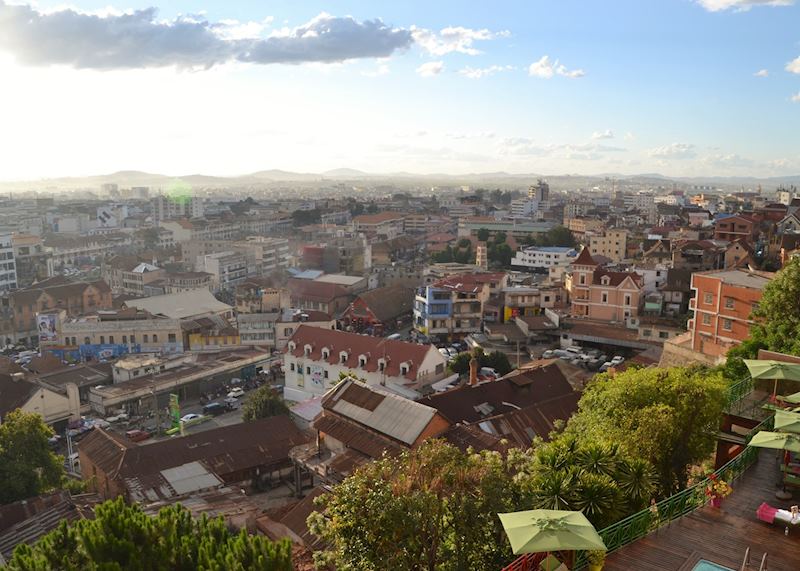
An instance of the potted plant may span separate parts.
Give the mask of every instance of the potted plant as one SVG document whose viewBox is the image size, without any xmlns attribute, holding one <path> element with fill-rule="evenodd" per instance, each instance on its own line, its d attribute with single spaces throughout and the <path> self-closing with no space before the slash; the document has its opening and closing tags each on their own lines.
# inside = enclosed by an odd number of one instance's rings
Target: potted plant
<svg viewBox="0 0 800 571">
<path fill-rule="evenodd" d="M 710 499 L 711 505 L 716 508 L 721 507 L 722 498 L 723 499 L 732 493 L 732 488 L 727 482 L 715 474 L 712 473 L 708 478 L 708 482 L 705 489 L 705 496 Z"/>
<path fill-rule="evenodd" d="M 587 560 L 589 567 L 589 571 L 601 571 L 603 567 L 605 561 L 606 555 L 606 551 L 600 550 L 592 550 L 587 552 Z"/>
</svg>

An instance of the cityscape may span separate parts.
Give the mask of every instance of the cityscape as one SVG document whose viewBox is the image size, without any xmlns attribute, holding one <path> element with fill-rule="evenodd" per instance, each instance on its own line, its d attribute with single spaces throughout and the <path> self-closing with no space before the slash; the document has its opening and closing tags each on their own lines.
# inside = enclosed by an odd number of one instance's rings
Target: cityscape
<svg viewBox="0 0 800 571">
<path fill-rule="evenodd" d="M 99 569 L 499 571 L 797 571 L 800 567 L 800 82 L 800 6 L 793 0 L 674 0 L 639 2 L 364 3 L 177 3 L 0 2 L 0 333 L 0 571 Z"/>
</svg>

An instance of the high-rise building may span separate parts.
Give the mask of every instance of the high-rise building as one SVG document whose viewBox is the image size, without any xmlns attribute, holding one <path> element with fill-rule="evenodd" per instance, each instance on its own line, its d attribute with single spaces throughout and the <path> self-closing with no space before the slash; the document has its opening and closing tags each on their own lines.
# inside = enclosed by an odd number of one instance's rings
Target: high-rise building
<svg viewBox="0 0 800 571">
<path fill-rule="evenodd" d="M 17 281 L 17 276 L 13 245 L 12 240 L 12 234 L 8 233 L 6 234 L 0 234 L 0 291 L 16 290 L 18 286 Z"/>
<path fill-rule="evenodd" d="M 152 199 L 153 213 L 154 220 L 158 222 L 165 220 L 179 218 L 202 218 L 204 214 L 204 210 L 202 198 L 194 196 L 174 196 L 158 195 Z"/>
</svg>

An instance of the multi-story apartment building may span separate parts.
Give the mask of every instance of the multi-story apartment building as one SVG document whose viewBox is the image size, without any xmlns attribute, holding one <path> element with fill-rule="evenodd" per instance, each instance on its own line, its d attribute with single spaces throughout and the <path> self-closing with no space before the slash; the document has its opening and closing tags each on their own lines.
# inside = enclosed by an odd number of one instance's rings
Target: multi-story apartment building
<svg viewBox="0 0 800 571">
<path fill-rule="evenodd" d="M 547 221 L 535 222 L 512 220 L 497 220 L 491 217 L 471 217 L 460 219 L 458 225 L 458 237 L 462 238 L 477 237 L 478 233 L 481 229 L 487 230 L 491 237 L 501 232 L 516 239 L 520 239 L 531 235 L 535 238 L 545 234 L 554 227 L 554 223 Z"/>
<path fill-rule="evenodd" d="M 674 246 L 672 252 L 672 267 L 678 269 L 683 269 L 690 270 L 694 272 L 701 271 L 706 271 L 718 269 L 723 269 L 725 265 L 725 256 L 727 249 L 727 243 L 710 240 L 692 240 L 680 243 Z"/>
<path fill-rule="evenodd" d="M 150 296 L 177 293 L 198 289 L 204 289 L 211 290 L 213 286 L 212 281 L 213 275 L 207 272 L 167 272 L 160 278 L 144 285 L 144 296 Z"/>
<path fill-rule="evenodd" d="M 57 269 L 67 265 L 74 265 L 82 261 L 100 259 L 113 254 L 119 249 L 130 245 L 134 242 L 130 235 L 118 233 L 95 236 L 80 236 L 74 237 L 60 236 L 56 237 L 52 236 L 46 238 L 44 245 L 49 257 L 47 261 L 48 267 L 48 276 L 56 275 Z"/>
<path fill-rule="evenodd" d="M 556 267 L 565 267 L 570 264 L 573 259 L 577 257 L 578 253 L 574 248 L 564 247 L 542 247 L 533 246 L 523 248 L 517 251 L 511 261 L 511 265 L 523 268 L 535 270 L 549 270 Z"/>
<path fill-rule="evenodd" d="M 155 221 L 160 222 L 166 220 L 181 218 L 202 218 L 204 214 L 203 199 L 196 196 L 174 196 L 160 195 L 152 198 L 152 207 L 153 217 Z"/>
<path fill-rule="evenodd" d="M 404 223 L 405 217 L 403 214 L 394 212 L 382 212 L 374 214 L 366 214 L 353 217 L 352 224 L 353 231 L 364 234 L 370 239 L 380 238 L 385 239 L 395 238 L 404 232 Z"/>
<path fill-rule="evenodd" d="M 237 285 L 242 283 L 248 277 L 248 268 L 246 256 L 242 252 L 228 251 L 216 253 L 208 254 L 198 259 L 198 270 L 212 274 L 211 275 L 212 288 L 216 291 L 225 291 L 234 289 Z"/>
<path fill-rule="evenodd" d="M 605 229 L 605 225 L 604 221 L 594 218 L 573 217 L 567 218 L 565 214 L 565 227 L 567 227 L 576 239 L 581 242 L 585 240 L 587 233 L 601 234 Z"/>
<path fill-rule="evenodd" d="M 255 263 L 255 271 L 256 275 L 267 274 L 276 270 L 289 267 L 289 243 L 288 239 L 282 238 L 274 238 L 259 236 L 252 236 L 242 241 L 233 242 L 233 249 L 239 251 L 248 253 L 253 259 Z"/>
<path fill-rule="evenodd" d="M 166 271 L 152 264 L 140 261 L 136 256 L 118 256 L 102 264 L 101 269 L 101 275 L 111 288 L 114 295 L 124 294 L 140 296 L 145 296 L 145 287 L 152 282 L 160 279 L 165 275 Z"/>
<path fill-rule="evenodd" d="M 18 285 L 17 272 L 12 234 L 0 234 L 0 292 L 8 291 L 17 289 Z"/>
<path fill-rule="evenodd" d="M 416 291 L 414 310 L 414 326 L 417 331 L 428 336 L 451 340 L 482 331 L 485 305 L 491 296 L 499 294 L 508 284 L 508 275 L 504 273 L 474 273 L 448 276 Z"/>
<path fill-rule="evenodd" d="M 602 268 L 591 256 L 588 249 L 584 248 L 576 260 L 572 263 L 571 272 L 567 277 L 566 286 L 570 294 L 571 315 L 607 322 L 624 322 L 639 315 L 643 300 L 643 278 L 635 272 L 615 272 Z"/>
<path fill-rule="evenodd" d="M 323 394 L 339 381 L 339 373 L 350 374 L 362 379 L 370 386 L 380 386 L 391 392 L 410 397 L 418 395 L 420 390 L 447 376 L 446 359 L 431 345 L 423 345 L 309 326 L 301 324 L 289 341 L 284 356 L 285 378 L 284 396 L 287 400 L 300 401 Z"/>
<path fill-rule="evenodd" d="M 626 194 L 623 199 L 625 208 L 628 209 L 635 209 L 641 211 L 649 211 L 655 209 L 655 197 L 653 192 L 649 191 L 640 191 L 635 194 Z"/>
<path fill-rule="evenodd" d="M 525 317 L 539 315 L 546 309 L 553 309 L 562 305 L 566 298 L 565 292 L 561 286 L 546 286 L 510 286 L 503 289 L 501 295 L 503 310 L 503 323 L 518 317 Z"/>
<path fill-rule="evenodd" d="M 754 219 L 740 215 L 736 215 L 718 219 L 714 223 L 714 238 L 717 240 L 724 240 L 729 241 L 742 240 L 751 244 L 757 239 L 758 233 L 758 226 Z"/>
<path fill-rule="evenodd" d="M 628 231 L 620 229 L 608 229 L 603 236 L 591 236 L 589 243 L 589 251 L 592 256 L 602 256 L 607 258 L 614 262 L 620 262 L 626 258 Z"/>
<path fill-rule="evenodd" d="M 692 350 L 722 361 L 728 350 L 748 338 L 752 322 L 751 314 L 761 299 L 764 288 L 775 275 L 767 272 L 758 272 L 738 268 L 727 270 L 713 271 L 693 274 L 691 284 L 694 296 L 689 303 L 689 308 L 694 314 L 687 324 L 692 340 Z"/>
<path fill-rule="evenodd" d="M 23 288 L 31 285 L 36 281 L 42 280 L 48 277 L 48 266 L 47 261 L 49 256 L 45 249 L 43 242 L 40 236 L 21 234 L 14 234 L 12 237 L 12 243 L 14 251 L 14 260 L 16 265 L 17 279 L 17 287 Z"/>
</svg>

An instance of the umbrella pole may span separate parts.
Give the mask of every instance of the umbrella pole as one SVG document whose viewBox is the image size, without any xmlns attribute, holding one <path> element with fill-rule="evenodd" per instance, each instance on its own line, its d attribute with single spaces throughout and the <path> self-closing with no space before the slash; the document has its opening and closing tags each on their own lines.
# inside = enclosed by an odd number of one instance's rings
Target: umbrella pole
<svg viewBox="0 0 800 571">
<path fill-rule="evenodd" d="M 773 401 L 776 399 L 777 393 L 778 379 L 776 378 L 774 382 L 773 397 Z"/>
</svg>

